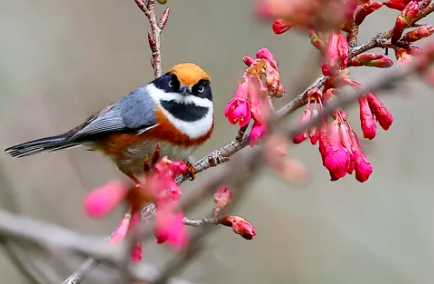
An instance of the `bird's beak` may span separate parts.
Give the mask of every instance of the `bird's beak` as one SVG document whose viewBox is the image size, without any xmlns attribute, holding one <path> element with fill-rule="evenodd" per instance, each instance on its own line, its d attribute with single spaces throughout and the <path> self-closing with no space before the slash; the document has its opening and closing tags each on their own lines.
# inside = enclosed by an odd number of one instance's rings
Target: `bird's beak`
<svg viewBox="0 0 434 284">
<path fill-rule="evenodd" d="M 186 95 L 190 93 L 190 91 L 188 87 L 187 87 L 181 87 L 179 92 L 181 93 L 179 94 Z"/>
</svg>

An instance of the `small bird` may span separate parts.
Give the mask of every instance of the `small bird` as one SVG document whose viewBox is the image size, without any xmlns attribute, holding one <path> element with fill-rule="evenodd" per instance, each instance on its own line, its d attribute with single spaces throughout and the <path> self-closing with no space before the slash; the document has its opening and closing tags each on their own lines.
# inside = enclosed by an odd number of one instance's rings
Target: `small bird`
<svg viewBox="0 0 434 284">
<path fill-rule="evenodd" d="M 201 145 L 210 138 L 214 128 L 213 101 L 209 75 L 198 66 L 192 63 L 182 63 L 171 68 L 168 72 L 149 83 L 138 88 L 119 100 L 86 119 L 82 124 L 62 134 L 34 140 L 10 147 L 4 150 L 13 157 L 23 157 L 45 152 L 50 152 L 85 145 L 90 151 L 99 150 L 111 159 L 123 173 L 139 184 L 137 176 L 143 174 L 145 157 L 152 157 L 156 148 L 160 146 L 160 156 L 167 156 L 172 160 L 184 160 L 191 167 L 188 157 Z"/>
</svg>

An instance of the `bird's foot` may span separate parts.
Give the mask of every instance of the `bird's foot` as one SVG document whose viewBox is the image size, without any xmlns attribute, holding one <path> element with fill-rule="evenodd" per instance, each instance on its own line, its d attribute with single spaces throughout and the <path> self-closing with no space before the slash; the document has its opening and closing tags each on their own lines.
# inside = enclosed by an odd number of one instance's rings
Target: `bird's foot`
<svg viewBox="0 0 434 284">
<path fill-rule="evenodd" d="M 151 162 L 148 155 L 145 156 L 143 168 L 145 174 L 149 173 L 151 170 L 159 160 L 160 158 L 160 151 L 161 149 L 160 144 L 157 144 L 156 148 L 152 156 Z"/>
<path fill-rule="evenodd" d="M 187 160 L 186 162 L 187 170 L 190 175 L 189 180 L 191 180 L 191 181 L 195 179 L 196 175 L 196 169 L 193 163 Z"/>
</svg>

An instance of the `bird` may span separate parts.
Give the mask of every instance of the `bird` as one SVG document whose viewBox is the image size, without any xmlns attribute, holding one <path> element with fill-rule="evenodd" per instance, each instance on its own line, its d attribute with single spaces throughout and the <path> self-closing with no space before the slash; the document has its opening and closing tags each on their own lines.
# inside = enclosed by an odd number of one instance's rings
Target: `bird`
<svg viewBox="0 0 434 284">
<path fill-rule="evenodd" d="M 174 66 L 166 73 L 147 84 L 143 85 L 96 113 L 88 117 L 84 122 L 64 133 L 57 135 L 30 141 L 10 147 L 4 150 L 10 156 L 20 158 L 46 152 L 51 152 L 80 146 L 84 146 L 91 151 L 100 151 L 114 162 L 121 172 L 139 184 L 138 176 L 144 174 L 144 160 L 152 156 L 158 147 L 161 157 L 166 156 L 171 160 L 184 161 L 188 164 L 192 178 L 194 179 L 194 167 L 189 159 L 195 150 L 211 137 L 214 127 L 214 107 L 211 86 L 211 79 L 207 72 L 194 63 L 181 63 Z"/>
</svg>

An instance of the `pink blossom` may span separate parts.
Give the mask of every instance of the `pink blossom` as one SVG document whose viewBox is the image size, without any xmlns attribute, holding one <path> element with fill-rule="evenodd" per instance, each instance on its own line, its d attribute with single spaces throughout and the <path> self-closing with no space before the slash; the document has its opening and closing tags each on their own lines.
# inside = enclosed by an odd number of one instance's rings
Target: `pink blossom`
<svg viewBox="0 0 434 284">
<path fill-rule="evenodd" d="M 300 125 L 302 125 L 306 123 L 311 120 L 312 114 L 311 110 L 308 108 L 306 108 L 303 113 L 300 121 Z M 293 138 L 293 142 L 297 144 L 298 144 L 302 142 L 308 137 L 307 130 L 306 130 L 301 133 L 300 133 Z"/>
<path fill-rule="evenodd" d="M 373 171 L 372 167 L 369 161 L 365 155 L 359 143 L 357 136 L 354 132 L 350 132 L 350 133 L 352 140 L 353 145 L 354 145 L 357 156 L 354 163 L 354 166 L 356 174 L 356 179 L 360 182 L 364 182 L 368 180 Z"/>
<path fill-rule="evenodd" d="M 179 187 L 175 182 L 176 175 L 186 173 L 187 167 L 183 161 L 176 162 L 170 161 L 165 155 L 154 167 L 153 172 L 147 176 L 146 186 L 150 194 L 154 196 L 158 200 L 178 200 L 181 194 L 181 191 Z"/>
<path fill-rule="evenodd" d="M 88 215 L 94 218 L 104 218 L 111 212 L 125 199 L 129 192 L 129 188 L 125 183 L 118 181 L 112 181 L 94 190 L 87 194 L 85 198 L 84 205 L 84 209 Z"/>
<path fill-rule="evenodd" d="M 251 112 L 250 107 L 248 102 L 249 82 L 246 78 L 243 77 L 233 98 L 230 100 L 225 109 L 225 115 L 230 123 L 234 124 L 238 123 L 241 127 L 246 126 L 249 122 L 251 118 Z"/>
<path fill-rule="evenodd" d="M 169 205 L 165 204 L 161 206 L 157 205 L 156 220 L 155 235 L 157 239 L 157 243 L 162 243 L 167 242 L 172 248 L 177 249 L 182 249 L 187 244 L 188 236 L 183 221 L 184 217 L 182 213 L 174 213 L 172 206 L 167 206 Z"/>
<path fill-rule="evenodd" d="M 341 65 L 341 69 L 345 69 L 346 68 L 346 64 L 349 54 L 349 45 L 346 38 L 343 34 L 339 34 L 338 37 L 337 47 L 338 55 L 340 59 Z"/>
<path fill-rule="evenodd" d="M 256 144 L 259 139 L 263 137 L 267 133 L 266 124 L 256 121 L 255 121 L 252 127 L 252 129 L 250 133 L 250 146 L 252 147 Z"/>
<path fill-rule="evenodd" d="M 326 55 L 325 60 L 322 67 L 323 67 L 323 74 L 326 75 L 332 75 L 336 74 L 337 70 L 338 63 L 340 59 L 338 49 L 339 37 L 338 33 L 334 32 L 332 32 L 329 37 L 326 51 Z"/>
<path fill-rule="evenodd" d="M 320 132 L 318 128 L 319 127 L 314 126 L 309 130 L 309 134 L 310 140 L 312 145 L 315 145 L 317 142 L 320 136 Z M 318 116 L 319 112 L 317 108 L 314 108 L 312 111 L 312 118 Z"/>
<path fill-rule="evenodd" d="M 278 65 L 277 61 L 276 61 L 274 56 L 268 48 L 262 47 L 264 48 L 259 49 L 257 52 L 255 57 L 259 59 L 263 59 L 270 63 L 271 64 L 273 68 L 278 69 L 279 66 Z"/>
<path fill-rule="evenodd" d="M 337 121 L 332 122 L 332 123 L 327 137 L 320 137 L 320 144 L 323 139 L 324 162 L 324 166 L 329 170 L 332 175 L 338 179 L 345 176 L 350 162 L 350 157 L 347 150 L 341 145 L 341 139 L 339 131 L 339 122 Z"/>
<path fill-rule="evenodd" d="M 369 138 L 367 139 L 372 140 L 376 135 L 376 123 L 373 114 L 372 114 L 370 106 L 369 106 L 367 97 L 361 97 L 363 98 L 359 98 L 360 114 L 361 127 L 364 135 L 364 138 Z"/>
<path fill-rule="evenodd" d="M 257 122 L 263 124 L 265 123 L 270 111 L 270 106 L 267 98 L 268 94 L 266 89 L 263 84 L 262 78 L 257 75 L 252 75 L 248 74 L 248 80 L 250 81 L 249 88 L 249 100 L 251 108 L 251 114 L 253 119 Z"/>
<path fill-rule="evenodd" d="M 221 203 L 228 204 L 232 198 L 232 192 L 229 188 L 225 186 L 220 186 L 214 195 L 213 198 L 215 203 Z"/>
</svg>

